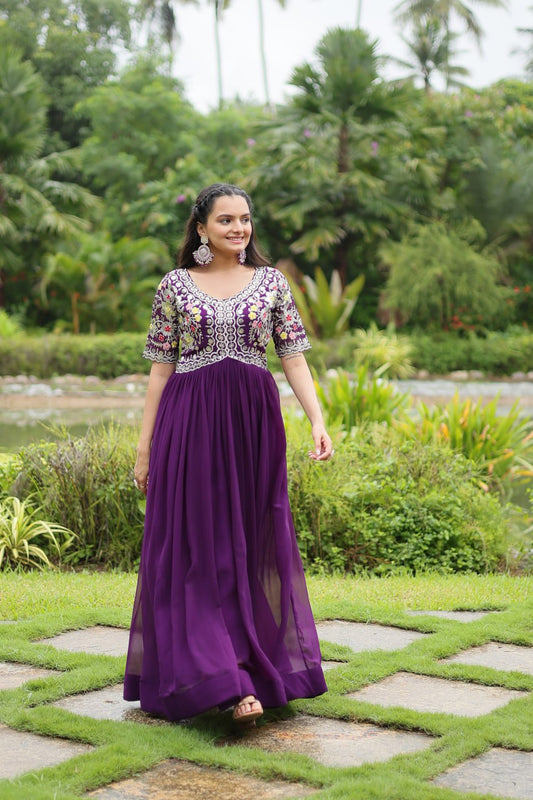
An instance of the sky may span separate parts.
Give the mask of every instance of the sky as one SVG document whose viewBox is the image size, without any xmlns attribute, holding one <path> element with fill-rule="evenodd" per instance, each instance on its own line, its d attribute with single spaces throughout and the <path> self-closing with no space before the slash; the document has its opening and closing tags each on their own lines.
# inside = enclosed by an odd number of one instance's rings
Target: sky
<svg viewBox="0 0 533 800">
<path fill-rule="evenodd" d="M 328 29 L 336 27 L 355 27 L 359 0 L 286 0 L 286 8 L 282 9 L 276 0 L 263 0 L 265 23 L 265 41 L 271 101 L 282 103 L 291 92 L 288 81 L 295 66 L 313 59 L 316 46 Z M 469 69 L 468 84 L 479 89 L 503 77 L 523 77 L 525 58 L 511 53 L 515 49 L 526 47 L 530 39 L 516 30 L 520 27 L 533 28 L 533 0 L 507 0 L 507 10 L 491 8 L 473 0 L 467 0 L 467 4 L 473 9 L 485 33 L 481 55 L 471 37 L 466 36 L 457 42 L 457 48 L 462 51 L 456 61 Z M 205 0 L 200 0 L 200 6 L 175 4 L 177 23 L 182 38 L 176 46 L 174 73 L 184 84 L 187 98 L 200 111 L 205 112 L 217 106 L 218 99 L 213 10 Z M 224 97 L 228 100 L 238 97 L 244 100 L 265 101 L 259 46 L 257 0 L 232 0 L 231 6 L 224 14 L 220 29 Z M 400 36 L 402 32 L 394 21 L 392 12 L 399 0 L 361 0 L 361 27 L 378 43 L 377 54 L 407 59 L 407 52 Z M 401 77 L 401 68 L 388 66 L 383 75 L 388 78 Z"/>
</svg>

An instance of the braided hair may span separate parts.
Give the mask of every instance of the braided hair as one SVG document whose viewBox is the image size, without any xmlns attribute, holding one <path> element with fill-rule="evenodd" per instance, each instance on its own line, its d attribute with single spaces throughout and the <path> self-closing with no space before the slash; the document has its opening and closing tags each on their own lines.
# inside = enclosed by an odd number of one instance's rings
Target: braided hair
<svg viewBox="0 0 533 800">
<path fill-rule="evenodd" d="M 187 268 L 194 265 L 193 251 L 197 249 L 201 243 L 197 228 L 198 223 L 205 224 L 213 208 L 215 202 L 219 197 L 228 196 L 239 196 L 245 198 L 252 218 L 253 207 L 251 199 L 243 189 L 234 185 L 225 183 L 216 183 L 202 189 L 197 198 L 186 225 L 184 240 L 177 257 L 177 268 Z M 256 240 L 254 225 L 252 219 L 252 233 L 246 249 L 246 263 L 254 267 L 263 266 L 269 263 L 268 259 L 260 252 Z"/>
</svg>

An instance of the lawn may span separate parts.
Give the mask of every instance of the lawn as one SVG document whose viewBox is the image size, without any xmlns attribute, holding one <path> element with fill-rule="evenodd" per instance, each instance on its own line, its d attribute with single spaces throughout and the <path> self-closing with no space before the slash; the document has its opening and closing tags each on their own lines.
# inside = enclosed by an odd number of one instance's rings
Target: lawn
<svg viewBox="0 0 533 800">
<path fill-rule="evenodd" d="M 532 646 L 533 578 L 506 576 L 436 576 L 372 578 L 309 577 L 309 589 L 316 619 L 332 618 L 379 623 L 413 629 L 430 634 L 400 650 L 354 653 L 345 647 L 323 642 L 323 658 L 343 662 L 327 673 L 329 692 L 321 698 L 294 702 L 282 712 L 267 712 L 264 723 L 297 712 L 426 733 L 436 738 L 429 749 L 383 762 L 348 768 L 326 767 L 295 753 L 271 754 L 236 744 L 224 747 L 217 744 L 232 728 L 227 714 L 202 716 L 189 725 L 161 726 L 81 717 L 48 704 L 62 697 L 120 683 L 125 659 L 61 651 L 34 642 L 66 630 L 98 624 L 128 627 L 136 581 L 133 575 L 118 573 L 0 574 L 0 619 L 14 622 L 0 625 L 0 660 L 29 663 L 62 671 L 60 675 L 28 682 L 19 689 L 0 692 L 0 722 L 17 729 L 58 736 L 91 744 L 94 750 L 56 767 L 26 774 L 15 781 L 0 781 L 1 800 L 71 800 L 82 798 L 86 791 L 144 770 L 171 756 L 262 777 L 297 781 L 319 788 L 316 800 L 456 800 L 460 794 L 429 784 L 431 778 L 456 764 L 496 746 L 533 751 L 533 696 L 516 700 L 492 713 L 472 718 L 375 705 L 346 698 L 346 694 L 400 671 L 529 691 L 533 690 L 533 675 L 455 663 L 441 663 L 440 659 L 472 646 L 494 641 Z M 428 616 L 411 617 L 406 610 L 492 609 L 501 611 L 468 624 Z"/>
</svg>

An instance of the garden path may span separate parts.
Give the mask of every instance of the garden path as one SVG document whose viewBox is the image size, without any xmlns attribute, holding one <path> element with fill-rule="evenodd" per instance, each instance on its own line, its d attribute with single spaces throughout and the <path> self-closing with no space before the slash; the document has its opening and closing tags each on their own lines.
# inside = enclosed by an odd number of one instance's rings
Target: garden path
<svg viewBox="0 0 533 800">
<path fill-rule="evenodd" d="M 434 633 L 383 624 L 330 620 L 317 623 L 319 635 L 326 648 L 339 646 L 344 659 L 324 661 L 328 683 L 337 694 L 383 708 L 407 709 L 427 715 L 440 714 L 463 723 L 468 731 L 468 721 L 495 713 L 513 701 L 530 698 L 531 692 L 499 685 L 496 672 L 492 685 L 461 680 L 452 674 L 446 678 L 398 670 L 364 686 L 349 687 L 349 674 L 343 671 L 351 654 L 400 655 L 407 648 L 429 643 Z M 217 738 L 219 748 L 253 748 L 268 754 L 296 753 L 335 771 L 381 764 L 396 756 L 411 758 L 434 747 L 438 738 L 423 731 L 423 725 L 413 725 L 414 730 L 388 725 L 335 718 L 322 713 L 317 716 L 306 711 L 284 719 L 268 715 L 264 723 L 244 731 L 233 731 Z M 226 800 L 286 798 L 321 796 L 320 789 L 295 780 L 271 780 L 170 757 L 134 777 L 109 783 L 83 796 L 109 800 Z M 452 764 L 427 780 L 432 786 L 504 798 L 533 799 L 533 753 L 525 750 L 492 746 L 468 759 Z M 4 726 L 0 726 L 0 778 L 15 778 L 30 770 L 39 770 L 89 752 L 94 748 L 65 737 L 44 736 Z M 144 726 L 171 726 L 167 721 L 150 717 L 139 709 L 138 703 L 126 703 L 122 698 L 122 686 L 118 683 L 93 691 L 78 691 L 51 704 L 80 717 Z M 128 636 L 127 630 L 103 625 L 94 625 L 78 630 L 68 630 L 34 642 L 35 646 L 48 645 L 61 652 L 89 654 L 98 657 L 124 657 Z M 513 643 L 489 642 L 482 646 L 470 647 L 435 662 L 441 664 L 478 666 L 520 675 L 533 675 L 533 648 Z M 0 664 L 0 689 L 13 689 L 36 679 L 49 679 L 56 673 L 26 664 L 4 662 Z M 439 617 L 455 625 L 460 639 L 462 630 L 500 612 L 418 611 L 407 613 L 415 620 Z M 194 726 L 194 721 L 180 724 Z"/>
</svg>

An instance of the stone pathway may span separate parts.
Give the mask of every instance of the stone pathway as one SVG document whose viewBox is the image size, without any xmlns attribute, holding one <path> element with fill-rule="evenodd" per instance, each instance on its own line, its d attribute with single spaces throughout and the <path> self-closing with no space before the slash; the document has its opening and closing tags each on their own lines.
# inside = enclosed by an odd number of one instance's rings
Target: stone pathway
<svg viewBox="0 0 533 800">
<path fill-rule="evenodd" d="M 238 775 L 218 769 L 207 768 L 176 760 L 170 760 L 161 763 L 138 778 L 122 781 L 88 794 L 88 797 L 100 798 L 100 800 L 179 800 L 237 800 L 249 800 L 254 797 L 275 800 L 303 798 L 315 794 L 317 790 L 297 784 L 279 781 L 264 781 L 245 775 Z"/>
<path fill-rule="evenodd" d="M 300 715 L 281 721 L 273 721 L 219 740 L 219 747 L 250 747 L 269 753 L 299 753 L 327 767 L 342 768 L 383 762 L 397 755 L 415 753 L 429 748 L 436 739 L 428 735 L 366 723 Z M 236 800 L 309 797 L 319 791 L 301 784 L 278 781 L 266 781 L 247 775 L 170 759 L 135 777 L 113 783 L 92 792 L 86 796 L 110 800 Z M 344 695 L 351 699 L 386 707 L 395 706 L 430 713 L 440 713 L 475 718 L 504 706 L 513 699 L 527 697 L 528 692 L 399 671 L 381 680 Z M 506 798 L 533 800 L 533 753 L 493 748 L 478 757 L 457 765 L 436 777 L 432 784 L 464 792 L 488 793 Z M 0 778 L 15 778 L 27 771 L 52 765 L 92 750 L 89 746 L 65 740 L 16 731 L 0 724 Z M 431 634 L 389 626 L 332 620 L 317 625 L 321 640 L 349 647 L 353 652 L 373 650 L 401 650 Z M 141 712 L 138 703 L 126 703 L 122 698 L 122 685 L 117 685 L 60 699 L 52 705 L 72 713 L 99 720 L 124 721 L 155 725 L 171 725 Z M 99 655 L 124 656 L 129 634 L 123 629 L 95 626 L 79 631 L 68 631 L 38 642 L 63 650 Z M 533 675 L 533 648 L 490 641 L 481 647 L 473 647 L 439 662 L 477 665 Z M 0 662 L 0 690 L 17 688 L 32 680 L 49 677 L 60 673 L 23 664 Z M 416 611 L 416 615 L 437 615 L 469 624 L 490 612 L 434 612 Z M 329 661 L 323 664 L 329 673 L 344 662 Z"/>
<path fill-rule="evenodd" d="M 528 692 L 521 692 L 498 687 L 478 685 L 470 683 L 399 672 L 377 683 L 366 687 L 359 691 L 346 695 L 353 699 L 385 706 L 399 706 L 422 712 L 445 713 L 470 717 L 475 717 L 488 713 L 506 704 L 512 700 L 528 696 Z"/>
</svg>

